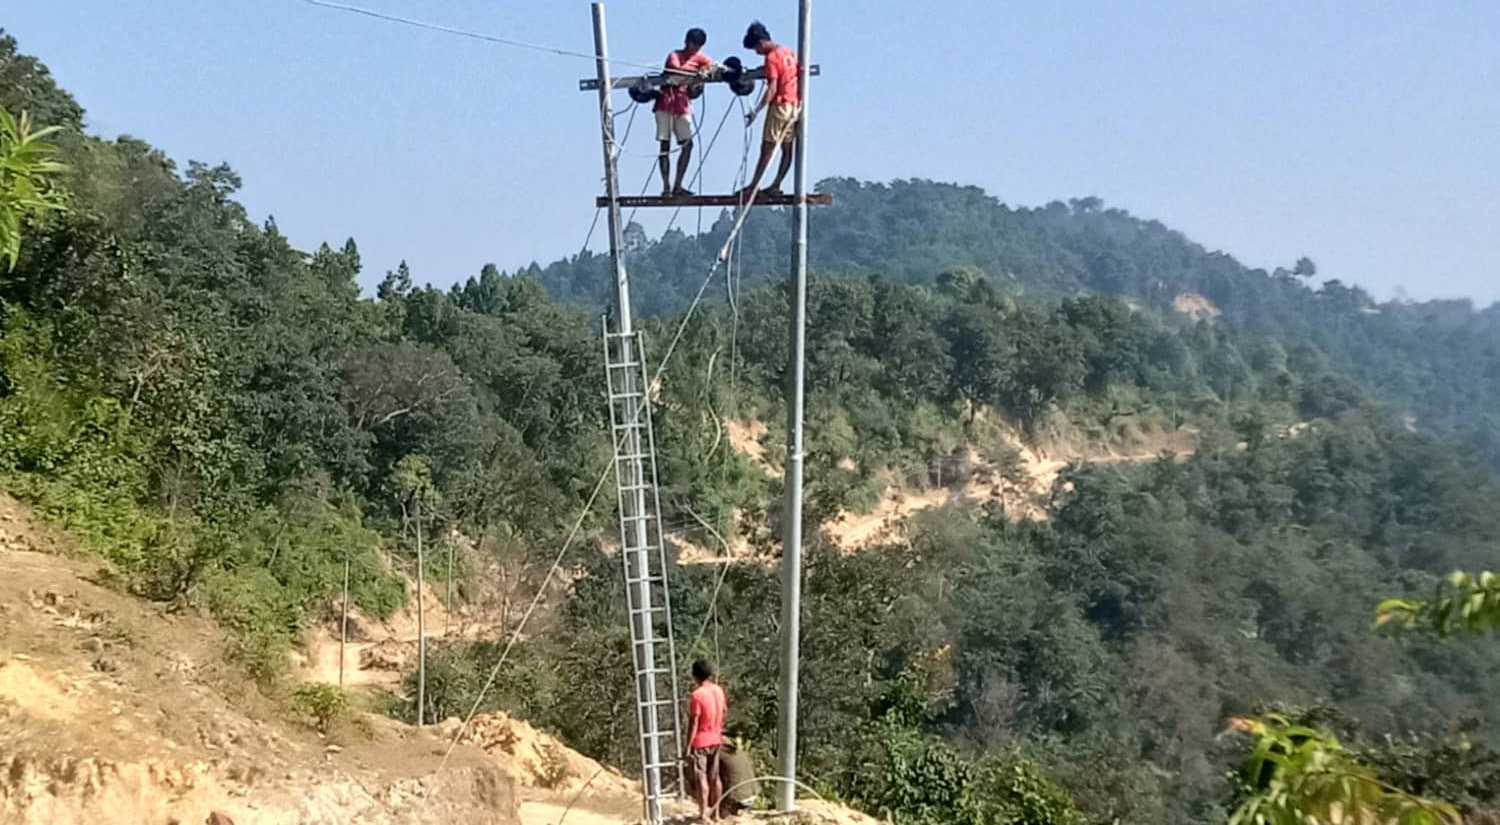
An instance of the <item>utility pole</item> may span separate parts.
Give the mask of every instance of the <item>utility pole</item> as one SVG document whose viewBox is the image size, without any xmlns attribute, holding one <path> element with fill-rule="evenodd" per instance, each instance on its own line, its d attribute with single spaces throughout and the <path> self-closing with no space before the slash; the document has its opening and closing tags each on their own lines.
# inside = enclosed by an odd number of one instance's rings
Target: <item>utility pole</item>
<svg viewBox="0 0 1500 825">
<path fill-rule="evenodd" d="M 348 632 L 349 592 L 350 570 L 350 560 L 346 552 L 345 566 L 343 581 L 343 592 L 341 606 L 342 617 L 341 622 L 341 638 L 339 652 L 339 687 L 343 689 L 345 681 L 345 663 Z"/>
<path fill-rule="evenodd" d="M 658 715 L 656 647 L 649 558 L 650 536 L 646 470 L 639 421 L 650 401 L 650 386 L 642 386 L 636 370 L 622 369 L 625 398 L 639 398 L 639 403 L 630 403 L 626 426 L 615 435 L 626 443 L 616 446 L 617 487 L 621 492 L 622 546 L 620 551 L 624 557 L 626 587 L 634 591 L 626 606 L 632 633 L 641 746 L 644 817 L 648 824 L 662 822 L 660 799 L 663 791 L 662 737 Z M 624 263 L 616 145 L 604 4 L 594 1 L 592 11 L 597 80 L 602 133 L 609 236 L 616 291 L 615 314 L 620 363 L 628 365 L 644 357 L 635 347 L 628 277 Z M 604 329 L 607 365 L 610 359 L 610 330 Z M 659 573 L 665 582 L 665 569 Z"/>
<path fill-rule="evenodd" d="M 419 659 L 416 721 L 419 728 L 424 725 L 425 703 L 425 670 L 426 648 L 424 590 L 424 563 L 421 494 L 420 489 L 415 499 L 417 568 L 418 655 Z"/>
<path fill-rule="evenodd" d="M 778 745 L 778 806 L 789 811 L 795 806 L 795 790 L 801 558 L 805 334 L 808 249 L 808 205 L 831 205 L 831 196 L 807 192 L 807 106 L 809 78 L 819 76 L 819 67 L 810 62 L 811 1 L 800 0 L 799 52 L 802 113 L 797 126 L 795 196 L 759 194 L 747 205 L 733 194 L 649 197 L 620 196 L 611 90 L 639 87 L 656 88 L 675 79 L 668 73 L 611 78 L 603 3 L 592 3 L 597 76 L 579 80 L 580 91 L 597 93 L 602 135 L 606 194 L 596 199 L 597 208 L 608 209 L 608 227 L 616 288 L 614 332 L 606 324 L 604 336 L 621 530 L 621 545 L 634 659 L 642 760 L 644 819 L 653 825 L 661 821 L 664 771 L 675 770 L 681 786 L 682 773 L 676 661 L 656 465 L 649 404 L 651 388 L 640 343 L 633 333 L 628 278 L 622 255 L 621 208 L 737 207 L 737 220 L 714 266 L 721 266 L 752 207 L 794 206 L 793 273 L 795 316 L 792 327 L 792 361 L 789 372 L 788 448 L 784 525 L 781 696 Z M 766 77 L 761 67 L 734 78 L 755 81 Z M 706 83 L 728 83 L 730 78 L 722 75 L 702 79 Z M 652 573 L 651 552 L 659 556 L 660 573 Z M 660 603 L 653 602 L 653 586 L 660 587 Z"/>
<path fill-rule="evenodd" d="M 794 187 L 792 267 L 793 277 L 793 312 L 790 353 L 787 455 L 785 475 L 785 502 L 783 528 L 780 706 L 778 728 L 777 773 L 780 778 L 776 796 L 778 810 L 789 812 L 796 808 L 797 729 L 798 715 L 802 525 L 804 383 L 808 245 L 807 165 L 808 159 L 811 13 L 813 0 L 800 0 L 798 44 L 799 82 L 802 110 L 797 127 Z"/>
<path fill-rule="evenodd" d="M 621 252 L 623 246 L 617 162 L 616 137 L 614 133 L 614 120 L 610 96 L 612 89 L 607 52 L 607 39 L 604 6 L 602 2 L 594 2 L 592 6 L 600 114 L 603 137 L 603 148 L 606 173 L 605 180 L 611 253 L 616 289 L 617 332 L 625 336 L 633 332 L 628 280 Z"/>
</svg>

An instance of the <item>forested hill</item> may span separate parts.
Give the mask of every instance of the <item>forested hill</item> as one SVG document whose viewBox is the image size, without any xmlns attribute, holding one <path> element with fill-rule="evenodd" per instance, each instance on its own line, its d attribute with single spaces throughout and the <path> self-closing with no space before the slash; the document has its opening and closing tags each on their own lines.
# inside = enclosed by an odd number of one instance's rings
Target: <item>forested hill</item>
<svg viewBox="0 0 1500 825">
<path fill-rule="evenodd" d="M 1417 426 L 1460 437 L 1500 469 L 1500 303 L 1480 311 L 1465 300 L 1378 303 L 1362 289 L 1338 279 L 1322 279 L 1313 261 L 1305 258 L 1271 271 L 1248 268 L 1226 253 L 1209 250 L 1159 222 L 1141 219 L 1090 196 L 1035 208 L 1010 207 L 978 188 L 916 180 L 880 184 L 837 178 L 824 181 L 819 188 L 834 195 L 834 206 L 815 210 L 811 262 L 817 274 L 876 275 L 916 284 L 932 284 L 946 275 L 983 279 L 1002 294 L 1051 300 L 1084 292 L 1114 295 L 1167 311 L 1184 292 L 1205 297 L 1220 314 L 1217 321 L 1254 334 L 1275 336 L 1285 348 L 1309 345 L 1329 355 L 1335 367 L 1353 374 L 1385 398 L 1409 410 Z M 634 296 L 645 313 L 673 313 L 691 301 L 731 225 L 723 214 L 701 237 L 674 230 L 652 241 L 635 225 L 626 232 Z M 784 277 L 788 266 L 787 213 L 761 210 L 747 221 L 740 252 L 742 283 L 746 288 Z M 611 284 L 606 256 L 586 253 L 525 271 L 540 276 L 554 299 L 599 309 L 609 304 Z"/>
<path fill-rule="evenodd" d="M 1472 815 L 1500 813 L 1500 722 L 1500 647 L 1376 634 L 1373 615 L 1382 598 L 1432 593 L 1449 570 L 1494 568 L 1500 537 L 1500 477 L 1439 432 L 1444 427 L 1494 441 L 1496 316 L 1461 305 L 1375 306 L 1356 289 L 1246 270 L 1166 229 L 1090 203 L 1011 211 L 974 190 L 918 182 L 881 186 L 832 181 L 841 205 L 820 214 L 809 310 L 801 768 L 821 789 L 896 821 L 921 825 L 1220 825 L 1251 789 L 1225 778 L 1246 756 L 1247 740 L 1223 734 L 1229 718 L 1278 706 L 1333 730 L 1392 787 L 1444 796 Z M 493 633 L 432 646 L 423 695 L 429 720 L 502 707 L 617 766 L 638 765 L 628 627 L 610 495 L 591 496 L 612 463 L 597 321 L 575 305 L 601 297 L 604 262 L 589 256 L 512 278 L 492 268 L 452 289 L 417 288 L 403 266 L 365 297 L 356 242 L 296 250 L 273 222 L 257 225 L 234 197 L 240 179 L 227 165 L 178 164 L 141 139 L 89 136 L 79 104 L 0 32 L 0 107 L 63 128 L 49 137 L 66 168 L 33 175 L 58 208 L 24 213 L 14 268 L 0 255 L 0 486 L 110 564 L 106 581 L 177 609 L 203 609 L 227 631 L 235 661 L 272 696 L 285 696 L 290 652 L 331 622 L 342 593 L 375 618 L 400 609 L 419 568 L 460 608 L 496 617 Z M 739 299 L 673 315 L 702 282 L 725 225 L 702 238 L 630 236 L 652 360 L 677 341 L 652 407 L 678 651 L 718 661 L 731 702 L 730 731 L 764 758 L 777 730 L 780 441 L 789 311 L 786 291 L 765 282 L 784 268 L 785 216 L 769 211 L 751 222 Z M 935 504 L 852 551 L 834 530 L 920 495 Z M 1198 321 L 1166 308 L 1190 290 L 1220 305 L 1219 319 Z M 416 666 L 379 706 L 415 718 Z M 1370 387 L 1417 410 L 1414 426 L 1371 395 Z M 1032 474 L 1022 450 L 1056 459 L 1049 475 Z M 517 637 L 518 606 L 545 604 Z M 0 155 L 21 144 L 3 118 Z"/>
</svg>

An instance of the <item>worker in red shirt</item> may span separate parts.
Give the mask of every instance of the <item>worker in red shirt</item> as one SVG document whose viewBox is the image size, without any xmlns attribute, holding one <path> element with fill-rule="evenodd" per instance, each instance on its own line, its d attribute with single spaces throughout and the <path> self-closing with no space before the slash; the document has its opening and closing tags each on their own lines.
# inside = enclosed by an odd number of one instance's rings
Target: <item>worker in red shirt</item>
<svg viewBox="0 0 1500 825">
<path fill-rule="evenodd" d="M 723 743 L 723 728 L 728 705 L 723 689 L 716 682 L 713 666 L 705 660 L 698 660 L 692 664 L 692 675 L 696 686 L 690 696 L 689 709 L 689 747 L 687 757 L 696 778 L 696 796 L 699 804 L 701 821 L 708 824 L 713 819 L 724 791 L 720 774 L 720 750 Z"/>
<path fill-rule="evenodd" d="M 769 109 L 764 130 L 760 154 L 754 174 L 748 184 L 738 195 L 742 201 L 747 200 L 755 191 L 777 148 L 783 149 L 777 174 L 763 192 L 767 195 L 781 195 L 780 186 L 791 168 L 797 127 L 801 116 L 800 69 L 798 57 L 794 51 L 773 41 L 765 25 L 757 21 L 750 25 L 742 44 L 765 58 L 764 68 L 766 83 L 764 93 L 755 107 L 746 117 L 747 127 L 753 124 L 762 109 Z"/>
<path fill-rule="evenodd" d="M 661 86 L 654 110 L 660 147 L 659 165 L 663 186 L 663 197 L 692 195 L 683 185 L 692 157 L 694 130 L 692 115 L 692 98 L 702 91 L 701 79 L 710 76 L 714 62 L 702 51 L 707 39 L 706 32 L 698 27 L 686 32 L 684 48 L 670 52 L 665 61 L 666 78 Z M 674 184 L 671 180 L 671 139 L 675 136 L 681 148 Z"/>
</svg>

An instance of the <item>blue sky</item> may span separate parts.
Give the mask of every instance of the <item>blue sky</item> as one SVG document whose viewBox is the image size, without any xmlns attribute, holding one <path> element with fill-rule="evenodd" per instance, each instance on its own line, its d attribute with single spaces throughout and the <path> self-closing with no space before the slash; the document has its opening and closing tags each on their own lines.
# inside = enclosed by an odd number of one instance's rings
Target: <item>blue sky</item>
<svg viewBox="0 0 1500 825">
<path fill-rule="evenodd" d="M 1360 283 L 1378 296 L 1500 298 L 1500 5 L 1486 0 L 1433 3 L 1201 0 L 1089 2 L 822 0 L 816 4 L 814 59 L 825 67 L 812 98 L 812 173 L 882 180 L 912 176 L 979 185 L 1008 203 L 1028 206 L 1087 194 L 1164 222 L 1253 266 L 1275 267 L 1310 254 L 1324 275 Z M 82 100 L 96 133 L 142 136 L 180 160 L 229 161 L 246 179 L 242 197 L 257 219 L 272 213 L 293 242 L 306 247 L 354 236 L 364 254 L 367 286 L 405 257 L 418 280 L 445 284 L 477 272 L 489 260 L 507 269 L 576 252 L 588 228 L 601 174 L 596 109 L 575 83 L 594 72 L 588 61 L 506 48 L 313 7 L 299 0 L 154 0 L 150 2 L 61 1 L 11 4 L 2 23 Z M 751 13 L 760 15 L 779 39 L 795 42 L 795 0 L 745 4 L 617 1 L 609 4 L 611 51 L 616 58 L 656 63 L 691 24 L 709 30 L 711 55 L 742 54 L 737 41 Z M 590 52 L 589 8 L 583 0 L 354 0 L 373 9 Z M 732 116 L 707 168 L 708 189 L 729 189 L 744 137 Z M 650 117 L 641 117 L 622 165 L 623 189 L 638 192 L 650 166 Z M 728 103 L 723 91 L 706 95 L 710 130 Z"/>
</svg>

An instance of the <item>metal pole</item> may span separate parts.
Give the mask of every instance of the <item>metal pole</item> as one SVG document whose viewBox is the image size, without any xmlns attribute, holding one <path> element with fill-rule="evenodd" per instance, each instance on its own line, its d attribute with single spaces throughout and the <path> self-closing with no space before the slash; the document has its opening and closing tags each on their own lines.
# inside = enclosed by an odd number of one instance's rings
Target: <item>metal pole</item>
<svg viewBox="0 0 1500 825">
<path fill-rule="evenodd" d="M 341 628 L 341 637 L 339 653 L 339 687 L 343 689 L 345 682 L 345 662 L 348 628 L 349 589 L 350 571 L 350 560 L 346 554 L 343 584 L 343 594 L 341 606 L 342 613 Z"/>
<path fill-rule="evenodd" d="M 661 822 L 659 799 L 662 788 L 660 742 L 658 727 L 655 666 L 649 571 L 648 530 L 645 491 L 645 467 L 641 460 L 640 427 L 630 426 L 625 429 L 624 455 L 636 457 L 616 464 L 617 473 L 623 470 L 625 476 L 616 482 L 632 491 L 621 499 L 624 518 L 629 518 L 624 533 L 628 543 L 633 532 L 633 546 L 621 547 L 627 579 L 635 579 L 635 614 L 628 618 L 634 625 L 634 649 L 643 767 L 643 798 L 645 819 L 649 823 Z M 594 2 L 592 10 L 602 136 L 611 256 L 616 284 L 616 319 L 621 363 L 628 364 L 636 359 L 628 278 L 622 255 L 623 245 L 614 125 L 604 3 Z M 624 369 L 624 379 L 627 398 L 639 391 L 640 405 L 631 404 L 626 421 L 636 422 L 649 399 L 650 387 L 639 386 L 636 370 Z M 609 354 L 606 326 L 606 361 Z"/>
<path fill-rule="evenodd" d="M 419 662 L 416 723 L 418 727 L 424 726 L 425 702 L 425 659 L 426 649 L 424 595 L 424 565 L 422 515 L 419 492 L 415 502 L 417 565 L 417 601 L 418 623 L 418 644 Z"/>
<path fill-rule="evenodd" d="M 604 3 L 596 2 L 592 4 L 597 74 L 600 82 L 599 99 L 605 169 L 605 187 L 608 200 L 608 226 L 616 289 L 617 332 L 628 336 L 633 330 L 628 280 L 622 255 L 623 243 L 620 208 L 618 204 L 619 187 L 609 71 Z"/>
<path fill-rule="evenodd" d="M 799 86 L 802 108 L 797 127 L 794 179 L 795 193 L 792 258 L 793 280 L 793 312 L 790 353 L 787 455 L 785 475 L 784 545 L 782 565 L 781 672 L 777 774 L 783 778 L 777 787 L 776 802 L 780 811 L 795 811 L 799 666 L 802 524 L 803 442 L 806 304 L 807 290 L 808 234 L 807 178 L 811 16 L 812 0 L 800 0 L 798 55 L 800 67 Z"/>
</svg>

